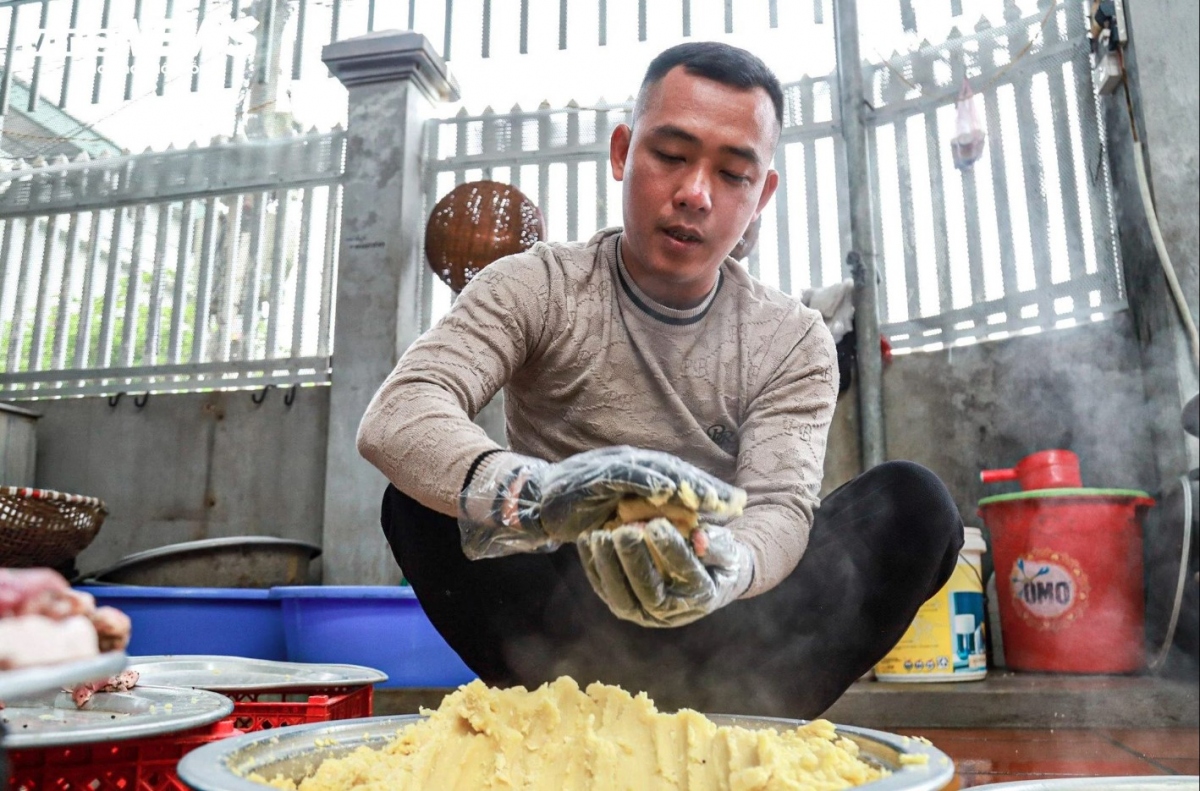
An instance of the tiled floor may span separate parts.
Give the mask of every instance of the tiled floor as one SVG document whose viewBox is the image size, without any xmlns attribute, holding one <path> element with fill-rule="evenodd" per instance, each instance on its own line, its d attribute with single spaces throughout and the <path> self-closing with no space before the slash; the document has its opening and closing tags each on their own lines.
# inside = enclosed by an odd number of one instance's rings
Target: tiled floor
<svg viewBox="0 0 1200 791">
<path fill-rule="evenodd" d="M 945 790 L 965 789 L 992 783 L 1081 776 L 1194 775 L 1200 773 L 1200 729 L 1127 730 L 943 729 L 898 729 L 903 734 L 924 736 L 954 760 L 958 770 L 956 780 Z"/>
</svg>

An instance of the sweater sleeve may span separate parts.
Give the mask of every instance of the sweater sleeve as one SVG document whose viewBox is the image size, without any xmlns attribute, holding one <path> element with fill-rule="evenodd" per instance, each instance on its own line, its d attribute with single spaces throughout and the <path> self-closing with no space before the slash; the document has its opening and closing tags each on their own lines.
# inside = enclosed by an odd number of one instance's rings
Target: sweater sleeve
<svg viewBox="0 0 1200 791">
<path fill-rule="evenodd" d="M 740 432 L 736 483 L 748 494 L 745 512 L 728 525 L 751 550 L 755 560 L 754 577 L 743 598 L 754 596 L 770 590 L 795 569 L 806 548 L 822 479 L 827 436 L 837 398 L 836 350 L 829 331 L 819 317 L 800 332 L 796 321 L 785 321 L 773 338 L 771 346 L 783 351 L 782 358 L 768 351 L 767 360 L 779 360 L 778 365 L 763 365 L 761 377 L 767 381 L 752 400 Z"/>
<path fill-rule="evenodd" d="M 380 470 L 397 488 L 429 508 L 452 516 L 457 515 L 457 500 L 472 463 L 484 452 L 499 448 L 472 420 L 536 350 L 544 335 L 554 253 L 543 244 L 524 253 L 498 260 L 481 271 L 460 294 L 446 315 L 407 349 L 371 401 L 358 429 L 357 444 L 360 454 Z"/>
</svg>

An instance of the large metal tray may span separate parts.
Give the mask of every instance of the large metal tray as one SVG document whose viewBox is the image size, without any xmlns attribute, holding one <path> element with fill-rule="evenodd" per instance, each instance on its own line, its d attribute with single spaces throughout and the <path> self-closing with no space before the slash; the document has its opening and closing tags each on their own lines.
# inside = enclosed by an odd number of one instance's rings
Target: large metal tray
<svg viewBox="0 0 1200 791">
<path fill-rule="evenodd" d="M 346 664 L 315 664 L 287 662 L 227 656 L 187 655 L 130 657 L 129 666 L 140 674 L 141 682 L 151 685 L 195 688 L 223 692 L 251 692 L 267 690 L 302 690 L 358 687 L 386 682 L 387 674 L 372 668 Z"/>
<path fill-rule="evenodd" d="M 245 775 L 257 773 L 265 777 L 283 776 L 297 781 L 312 773 L 324 759 L 342 757 L 362 745 L 379 748 L 396 737 L 397 730 L 423 719 L 418 714 L 360 719 L 286 727 L 267 732 L 252 733 L 203 746 L 185 756 L 178 765 L 177 774 L 193 791 L 262 791 L 267 786 L 245 779 Z M 862 757 L 894 772 L 890 777 L 858 787 L 854 791 L 939 791 L 953 778 L 954 767 L 949 757 L 935 748 L 914 739 L 862 728 L 837 726 L 838 732 L 860 744 Z M 755 729 L 793 729 L 802 721 L 742 716 L 708 715 L 715 723 Z M 901 765 L 901 755 L 927 755 L 927 763 L 919 765 Z"/>
<path fill-rule="evenodd" d="M 309 580 L 309 562 L 321 554 L 321 547 L 303 541 L 261 536 L 238 536 L 179 543 L 131 554 L 109 567 L 90 575 L 87 579 L 102 582 L 147 586 L 174 587 L 268 588 L 273 586 L 307 584 Z"/>
<path fill-rule="evenodd" d="M 126 667 L 127 658 L 124 652 L 115 651 L 72 662 L 0 672 L 0 701 L 10 701 L 20 697 L 26 697 L 61 688 L 114 676 Z"/>
<path fill-rule="evenodd" d="M 7 701 L 5 710 L 0 710 L 0 720 L 8 731 L 0 743 L 6 749 L 40 748 L 113 741 L 169 734 L 215 723 L 233 712 L 233 701 L 225 696 L 204 690 L 138 686 L 128 692 L 96 694 L 87 708 L 78 710 L 68 692 L 54 691 Z"/>
<path fill-rule="evenodd" d="M 977 791 L 991 790 L 1018 791 L 1198 791 L 1200 787 L 1200 776 L 1154 776 L 1136 777 L 1101 777 L 1067 778 L 1047 780 L 1032 780 L 991 784 L 975 787 Z"/>
</svg>

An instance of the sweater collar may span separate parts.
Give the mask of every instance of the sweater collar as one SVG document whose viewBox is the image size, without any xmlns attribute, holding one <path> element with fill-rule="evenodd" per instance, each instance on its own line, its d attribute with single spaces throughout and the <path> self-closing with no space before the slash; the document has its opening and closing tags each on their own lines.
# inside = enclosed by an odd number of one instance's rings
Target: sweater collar
<svg viewBox="0 0 1200 791">
<path fill-rule="evenodd" d="M 652 318 L 663 323 L 673 325 L 689 325 L 701 321 L 710 309 L 722 285 L 724 277 L 723 272 L 719 271 L 717 281 L 701 303 L 689 309 L 677 309 L 666 306 L 651 298 L 640 289 L 626 268 L 621 251 L 621 243 L 622 234 L 614 234 L 616 273 L 622 289 L 631 302 L 640 310 Z"/>
</svg>

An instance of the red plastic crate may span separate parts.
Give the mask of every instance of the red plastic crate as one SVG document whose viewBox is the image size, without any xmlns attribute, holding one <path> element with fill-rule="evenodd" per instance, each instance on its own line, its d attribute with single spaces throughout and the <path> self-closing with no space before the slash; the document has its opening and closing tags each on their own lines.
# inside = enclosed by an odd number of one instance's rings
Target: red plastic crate
<svg viewBox="0 0 1200 791">
<path fill-rule="evenodd" d="M 185 754 L 205 744 L 242 733 L 227 719 L 209 726 L 157 737 L 61 747 L 18 749 L 9 752 L 10 770 L 9 791 L 190 791 L 176 775 L 177 764 Z"/>
<path fill-rule="evenodd" d="M 293 725 L 368 717 L 373 715 L 373 685 L 354 688 L 332 688 L 306 691 L 300 694 L 286 690 L 268 690 L 250 693 L 226 693 L 234 702 L 233 714 L 227 719 L 235 728 L 248 732 L 265 730 Z"/>
</svg>

